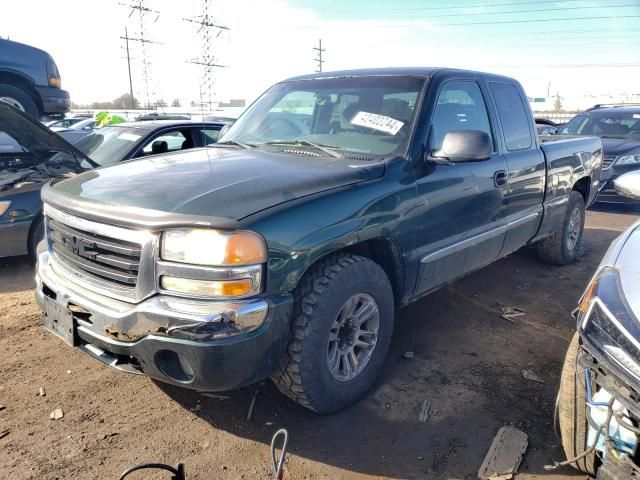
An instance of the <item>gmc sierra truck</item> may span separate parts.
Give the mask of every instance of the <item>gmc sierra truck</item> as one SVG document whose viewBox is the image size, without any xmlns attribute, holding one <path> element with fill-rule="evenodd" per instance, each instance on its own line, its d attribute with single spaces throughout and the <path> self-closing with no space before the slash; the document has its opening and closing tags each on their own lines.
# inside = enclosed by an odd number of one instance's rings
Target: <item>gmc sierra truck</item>
<svg viewBox="0 0 640 480">
<path fill-rule="evenodd" d="M 542 260 L 560 265 L 574 261 L 582 236 L 586 208 L 597 195 L 602 161 L 601 141 L 597 137 L 562 140 L 539 145 L 534 120 L 521 85 L 511 78 L 462 70 L 423 68 L 338 71 L 293 78 L 270 87 L 211 147 L 104 167 L 43 187 L 46 240 L 39 248 L 36 297 L 44 313 L 44 325 L 67 342 L 115 368 L 201 391 L 230 390 L 271 377 L 282 392 L 309 409 L 323 413 L 335 411 L 359 399 L 372 384 L 383 363 L 391 338 L 397 309 L 524 246 L 534 244 Z"/>
<path fill-rule="evenodd" d="M 31 46 L 0 38 L 0 101 L 4 101 L 38 119 L 44 116 L 63 114 L 69 110 L 70 104 L 69 92 L 61 89 L 61 79 L 57 66 L 53 59 L 47 52 Z"/>
</svg>

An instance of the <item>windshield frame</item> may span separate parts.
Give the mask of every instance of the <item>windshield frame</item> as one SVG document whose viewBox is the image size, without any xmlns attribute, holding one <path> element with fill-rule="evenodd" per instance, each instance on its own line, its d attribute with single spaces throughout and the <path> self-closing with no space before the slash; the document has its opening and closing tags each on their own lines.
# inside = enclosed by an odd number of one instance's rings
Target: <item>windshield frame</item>
<svg viewBox="0 0 640 480">
<path fill-rule="evenodd" d="M 258 103 L 262 101 L 273 89 L 282 85 L 327 80 L 327 81 L 353 79 L 390 78 L 398 78 L 411 79 L 421 82 L 417 89 L 417 93 L 414 110 L 410 122 L 410 128 L 404 140 L 392 151 L 383 154 L 357 151 L 347 148 L 342 148 L 338 145 L 322 145 L 330 149 L 335 149 L 346 156 L 363 157 L 369 157 L 379 160 L 398 157 L 409 158 L 412 143 L 416 134 L 417 127 L 423 115 L 424 100 L 432 75 L 410 74 L 366 74 L 360 75 L 321 76 L 315 77 L 287 79 L 277 83 L 267 89 L 252 102 L 217 142 L 210 146 L 214 147 L 219 143 L 223 144 L 227 141 L 243 141 L 229 136 L 238 125 L 242 125 L 243 117 L 252 111 Z M 260 148 L 269 147 L 268 142 L 260 143 L 248 142 L 253 148 Z"/>
</svg>

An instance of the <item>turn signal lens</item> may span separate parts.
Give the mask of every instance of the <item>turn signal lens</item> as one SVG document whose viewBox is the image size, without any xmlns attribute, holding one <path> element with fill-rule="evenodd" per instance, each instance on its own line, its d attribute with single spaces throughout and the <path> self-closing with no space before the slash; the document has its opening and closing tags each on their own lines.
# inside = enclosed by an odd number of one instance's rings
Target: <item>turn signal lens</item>
<svg viewBox="0 0 640 480">
<path fill-rule="evenodd" d="M 59 77 L 51 76 L 49 78 L 49 86 L 55 87 L 57 88 L 61 88 L 61 80 Z"/>
<path fill-rule="evenodd" d="M 588 312 L 591 302 L 594 297 L 597 285 L 597 280 L 595 276 L 588 286 L 580 302 L 579 307 L 579 312 L 583 317 Z"/>
<path fill-rule="evenodd" d="M 198 280 L 166 276 L 162 276 L 160 280 L 163 289 L 185 294 L 192 295 L 212 297 L 240 297 L 249 294 L 253 287 L 253 283 L 251 279 L 245 279 L 221 281 Z"/>
<path fill-rule="evenodd" d="M 197 265 L 220 266 L 236 266 L 261 264 L 267 262 L 267 251 L 265 243 L 261 236 L 255 233 L 246 231 L 228 232 L 206 229 L 182 229 L 165 231 L 162 240 L 161 257 L 166 260 Z"/>
<path fill-rule="evenodd" d="M 8 200 L 6 201 L 0 201 L 0 216 L 2 216 L 9 208 L 12 202 Z"/>
</svg>

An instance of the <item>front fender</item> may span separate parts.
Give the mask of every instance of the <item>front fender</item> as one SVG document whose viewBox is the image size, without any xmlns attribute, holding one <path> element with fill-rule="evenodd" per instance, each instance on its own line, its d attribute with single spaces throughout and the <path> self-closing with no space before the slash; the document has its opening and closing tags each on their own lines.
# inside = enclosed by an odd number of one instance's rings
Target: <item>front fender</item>
<svg viewBox="0 0 640 480">
<path fill-rule="evenodd" d="M 243 227 L 260 233 L 267 241 L 269 256 L 266 293 L 289 292 L 293 290 L 309 267 L 325 256 L 365 241 L 376 239 L 393 239 L 401 251 L 403 257 L 414 250 L 415 223 L 411 215 L 417 200 L 415 183 L 406 181 L 406 170 L 389 168 L 388 173 L 380 179 L 349 186 L 290 203 L 254 218 L 243 222 Z"/>
</svg>

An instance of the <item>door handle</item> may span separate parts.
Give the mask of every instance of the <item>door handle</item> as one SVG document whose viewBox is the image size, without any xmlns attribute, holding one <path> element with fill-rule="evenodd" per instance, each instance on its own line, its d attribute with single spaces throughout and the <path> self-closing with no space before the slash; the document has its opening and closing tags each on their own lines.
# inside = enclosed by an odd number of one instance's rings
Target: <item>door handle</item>
<svg viewBox="0 0 640 480">
<path fill-rule="evenodd" d="M 506 185 L 508 180 L 507 173 L 505 170 L 500 170 L 495 172 L 493 177 L 495 186 L 498 187 Z"/>
</svg>

